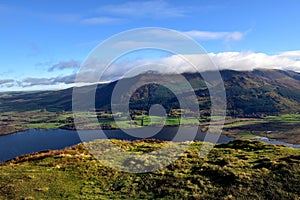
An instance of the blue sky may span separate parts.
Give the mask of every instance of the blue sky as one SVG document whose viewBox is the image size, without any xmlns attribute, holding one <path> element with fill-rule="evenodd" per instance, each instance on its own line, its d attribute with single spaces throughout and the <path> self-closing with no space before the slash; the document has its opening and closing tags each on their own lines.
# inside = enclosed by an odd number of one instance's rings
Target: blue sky
<svg viewBox="0 0 300 200">
<path fill-rule="evenodd" d="M 256 66 L 274 68 L 300 70 L 300 36 L 300 4 L 299 0 L 278 1 L 264 0 L 243 1 L 239 0 L 220 0 L 170 1 L 166 0 L 136 1 L 62 0 L 58 1 L 48 0 L 0 0 L 0 91 L 15 90 L 56 89 L 71 86 L 72 79 L 81 62 L 85 59 L 91 50 L 102 41 L 115 34 L 129 29 L 147 27 L 160 27 L 174 29 L 189 35 L 202 45 L 221 67 L 229 60 L 236 60 L 228 68 L 249 70 Z M 238 68 L 245 62 L 244 68 Z"/>
</svg>

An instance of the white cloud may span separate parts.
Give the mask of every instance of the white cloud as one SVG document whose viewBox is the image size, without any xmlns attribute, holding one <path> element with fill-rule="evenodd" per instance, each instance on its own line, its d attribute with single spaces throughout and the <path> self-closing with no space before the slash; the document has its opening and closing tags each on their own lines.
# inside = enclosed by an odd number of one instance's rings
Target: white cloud
<svg viewBox="0 0 300 200">
<path fill-rule="evenodd" d="M 291 70 L 300 72 L 300 51 L 296 51 L 292 52 L 285 52 L 274 55 L 269 55 L 264 53 L 246 52 L 228 52 L 216 53 L 202 54 L 174 55 L 161 58 L 149 59 L 144 59 L 140 57 L 125 60 L 111 64 L 102 75 L 102 81 L 109 81 L 118 79 L 124 76 L 134 76 L 140 73 L 148 71 L 157 71 L 161 73 L 178 73 L 202 71 L 215 70 L 219 69 L 220 70 L 226 69 L 242 71 L 250 71 L 254 69 L 261 68 L 272 69 Z M 76 81 L 83 82 L 95 82 L 99 81 L 99 76 L 98 71 L 104 68 L 101 61 L 100 63 L 95 61 L 86 66 L 80 75 L 80 78 Z"/>
<path fill-rule="evenodd" d="M 133 76 L 150 70 L 165 73 L 173 73 L 196 72 L 195 68 L 181 58 L 185 56 L 190 63 L 194 63 L 200 71 L 214 70 L 216 65 L 219 70 L 228 69 L 242 71 L 250 71 L 259 68 L 272 69 L 291 70 L 300 72 L 300 50 L 298 51 L 292 51 L 284 52 L 273 55 L 269 55 L 264 53 L 248 52 L 229 52 L 213 53 L 197 55 L 174 55 L 161 58 L 151 59 L 143 59 L 137 58 L 134 60 L 126 60 L 114 63 L 109 67 L 103 75 L 103 79 L 99 81 L 99 74 L 95 72 L 102 67 L 100 63 L 90 63 L 92 66 L 87 66 L 86 70 L 79 81 L 83 84 L 92 83 L 103 81 L 115 80 L 122 77 L 127 73 L 127 76 Z M 48 78 L 28 78 L 19 83 L 19 87 L 15 84 L 14 90 L 35 89 L 39 89 L 41 85 L 45 89 L 60 89 L 77 85 L 74 82 L 76 74 L 71 74 L 71 75 Z M 3 88 L 8 88 L 6 84 L 14 83 L 14 80 L 7 79 L 9 80 L 0 80 L 0 85 L 3 84 Z M 211 58 L 213 62 L 209 62 Z"/>
<path fill-rule="evenodd" d="M 216 54 L 212 53 L 209 54 L 217 66 L 221 69 L 245 70 L 252 70 L 256 68 L 279 69 L 283 70 L 287 70 L 300 71 L 300 51 L 296 51 L 292 52 L 286 52 L 278 54 L 273 55 L 269 55 L 264 53 L 246 52 L 228 52 L 220 53 Z"/>
<path fill-rule="evenodd" d="M 69 60 L 71 61 L 62 61 L 52 66 L 48 69 L 48 72 L 51 72 L 55 70 L 73 69 L 78 69 L 80 66 L 80 62 L 73 60 Z"/>
<path fill-rule="evenodd" d="M 280 54 L 281 57 L 285 57 L 298 61 L 300 60 L 299 54 L 300 56 L 300 50 L 296 51 L 292 51 L 284 52 Z"/>
<path fill-rule="evenodd" d="M 123 20 L 119 18 L 105 17 L 91 17 L 93 18 L 88 18 L 81 20 L 81 23 L 84 24 L 89 25 L 104 24 L 109 24 L 122 21 Z"/>
<path fill-rule="evenodd" d="M 24 86 L 25 87 L 39 85 L 51 85 L 52 83 L 51 79 L 45 78 L 34 78 L 30 77 L 28 78 L 27 78 L 23 80 Z"/>
<path fill-rule="evenodd" d="M 9 84 L 7 83 L 12 83 L 15 81 L 12 79 L 3 79 L 5 80 L 0 80 L 0 85 Z"/>
<path fill-rule="evenodd" d="M 285 52 L 274 55 L 269 55 L 264 53 L 246 52 L 231 52 L 213 53 L 197 55 L 174 55 L 167 57 L 155 59 L 138 59 L 134 61 L 115 64 L 110 66 L 106 73 L 106 79 L 116 79 L 116 77 L 120 77 L 129 71 L 143 72 L 150 70 L 154 70 L 163 73 L 179 73 L 201 71 L 205 71 L 217 69 L 221 70 L 226 69 L 242 71 L 250 71 L 259 68 L 271 69 L 290 70 L 300 72 L 300 51 L 294 51 L 292 52 Z M 193 63 L 197 68 L 197 70 L 191 65 L 188 63 Z M 186 58 L 189 62 L 185 61 L 182 57 Z M 137 70 L 138 66 L 142 69 Z"/>
<path fill-rule="evenodd" d="M 243 39 L 245 35 L 245 33 L 239 32 L 220 32 L 202 31 L 193 30 L 191 31 L 187 31 L 182 33 L 186 34 L 191 37 L 195 39 L 204 40 L 215 40 L 222 39 L 226 41 L 237 41 Z"/>
<path fill-rule="evenodd" d="M 192 53 L 193 51 L 191 45 L 186 44 L 192 42 L 188 36 L 192 37 L 198 40 L 220 40 L 224 42 L 229 45 L 231 41 L 235 41 L 242 40 L 246 35 L 248 31 L 244 32 L 220 32 L 198 31 L 189 31 L 185 32 L 173 31 L 169 29 L 157 29 L 155 30 L 146 28 L 144 29 L 136 29 L 135 32 L 130 32 L 130 34 L 128 38 L 122 38 L 122 40 L 118 40 L 117 38 L 114 38 L 114 44 L 106 48 L 114 48 L 114 50 L 119 50 L 130 47 L 141 48 L 149 47 L 153 48 L 157 47 L 176 50 L 182 52 L 183 50 L 188 51 L 185 53 Z M 181 46 L 180 49 L 177 47 Z"/>
<path fill-rule="evenodd" d="M 163 18 L 178 17 L 184 16 L 186 12 L 186 10 L 182 8 L 175 7 L 162 0 L 154 0 L 152 1 L 138 1 L 124 2 L 126 3 L 115 5 L 117 4 L 103 6 L 98 9 L 99 12 L 103 13 L 103 12 L 116 15 L 129 16 L 145 17 L 150 18 L 155 18 L 159 19 Z"/>
<path fill-rule="evenodd" d="M 76 75 L 77 74 L 70 74 L 72 75 L 60 76 L 49 78 L 37 78 L 29 77 L 23 80 L 20 84 L 20 86 L 25 87 L 39 86 L 50 85 L 65 84 L 69 84 L 74 83 L 74 82 Z"/>
</svg>

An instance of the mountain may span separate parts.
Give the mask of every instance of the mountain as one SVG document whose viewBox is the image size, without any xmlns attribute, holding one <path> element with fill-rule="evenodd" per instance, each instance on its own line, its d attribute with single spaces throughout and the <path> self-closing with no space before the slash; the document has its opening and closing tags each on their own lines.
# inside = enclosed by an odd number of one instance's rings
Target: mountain
<svg viewBox="0 0 300 200">
<path fill-rule="evenodd" d="M 290 71 L 286 71 L 271 69 L 257 69 L 252 71 L 242 71 L 224 70 L 220 71 L 224 84 L 226 90 L 228 114 L 232 116 L 249 116 L 272 115 L 283 113 L 293 113 L 300 112 L 300 73 Z M 0 112 L 11 111 L 24 111 L 42 109 L 46 109 L 49 111 L 68 111 L 72 110 L 72 94 L 73 88 L 56 91 L 25 92 L 3 93 L 0 94 Z M 168 110 L 179 107 L 178 101 L 175 95 L 167 88 L 158 84 L 152 83 L 139 87 L 131 96 L 129 92 L 124 95 L 130 95 L 130 109 L 136 109 L 147 110 L 152 105 L 158 103 L 163 105 Z M 193 88 L 198 99 L 200 109 L 202 113 L 209 113 L 210 102 L 208 89 L 200 74 L 191 73 L 182 74 L 189 82 Z M 96 95 L 96 109 L 110 110 L 111 95 L 118 81 L 114 82 L 97 85 Z M 179 90 L 182 85 L 181 80 L 176 78 L 176 75 L 166 75 L 151 73 L 147 73 L 123 80 L 128 83 L 140 81 L 144 83 L 152 79 L 157 80 L 163 78 L 173 83 L 178 85 Z M 84 86 L 79 89 L 83 96 L 91 92 L 94 86 Z M 182 89 L 181 95 L 189 96 L 191 94 L 185 94 L 185 90 Z M 203 72 L 207 74 L 212 72 Z"/>
</svg>

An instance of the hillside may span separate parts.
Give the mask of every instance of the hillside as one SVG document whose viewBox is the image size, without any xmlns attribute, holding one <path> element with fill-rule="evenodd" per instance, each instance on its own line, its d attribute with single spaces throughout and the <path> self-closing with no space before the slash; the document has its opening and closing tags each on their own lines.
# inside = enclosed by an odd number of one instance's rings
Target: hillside
<svg viewBox="0 0 300 200">
<path fill-rule="evenodd" d="M 258 69 L 253 71 L 240 71 L 224 70 L 220 72 L 223 79 L 226 90 L 227 99 L 228 115 L 235 116 L 249 116 L 272 115 L 280 113 L 295 113 L 300 111 L 300 74 L 292 71 Z M 46 108 L 49 111 L 60 111 L 64 110 L 69 111 L 72 109 L 72 88 L 58 91 L 23 92 L 9 93 L 0 93 L 0 111 L 26 111 Z M 147 110 L 152 104 L 159 103 L 163 104 L 167 109 L 177 108 L 178 104 L 177 100 L 172 92 L 166 88 L 156 84 L 151 84 L 140 87 L 131 97 L 130 106 L 133 109 Z M 210 103 L 208 90 L 202 78 L 199 74 L 186 73 L 188 74 L 183 74 L 193 87 L 198 97 L 200 109 L 205 113 L 209 109 Z M 99 85 L 96 94 L 96 108 L 110 110 L 111 94 L 117 82 Z M 126 80 L 131 81 L 163 76 L 171 81 L 176 82 L 171 75 L 144 74 Z M 82 95 L 92 91 L 90 86 L 86 86 L 81 88 Z"/>
<path fill-rule="evenodd" d="M 300 186 L 299 182 L 300 170 L 300 154 L 299 149 L 293 149 L 279 146 L 267 145 L 261 142 L 235 141 L 225 145 L 218 145 L 204 158 L 199 158 L 198 152 L 203 143 L 197 142 L 192 144 L 187 152 L 177 161 L 163 169 L 151 173 L 133 174 L 117 171 L 103 165 L 87 152 L 82 144 L 64 150 L 46 151 L 16 158 L 0 165 L 0 199 L 7 199 L 136 199 L 271 199 L 277 200 L 300 199 Z M 137 141 L 133 142 L 112 140 L 123 148 L 137 153 L 148 152 L 157 148 L 165 142 L 153 141 Z M 137 163 L 130 161 L 133 167 L 138 167 Z"/>
</svg>

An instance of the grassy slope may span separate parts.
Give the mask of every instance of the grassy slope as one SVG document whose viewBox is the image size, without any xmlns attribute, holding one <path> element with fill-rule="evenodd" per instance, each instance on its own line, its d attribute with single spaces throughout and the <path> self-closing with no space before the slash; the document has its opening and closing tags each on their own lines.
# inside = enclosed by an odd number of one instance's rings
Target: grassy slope
<svg viewBox="0 0 300 200">
<path fill-rule="evenodd" d="M 193 143 L 188 151 L 178 160 L 166 168 L 153 173 L 133 174 L 116 171 L 106 167 L 90 156 L 82 144 L 62 151 L 48 151 L 18 158 L 0 166 L 0 199 L 104 199 L 151 199 L 155 198 L 170 199 L 180 199 L 184 198 L 195 199 L 300 199 L 300 150 L 268 145 L 258 142 L 236 141 L 227 145 L 220 145 L 215 147 L 206 158 L 200 159 L 197 152 L 203 143 Z M 134 151 L 148 151 L 158 147 L 160 143 L 147 141 L 129 142 L 113 141 L 126 149 Z"/>
<path fill-rule="evenodd" d="M 262 119 L 252 119 L 246 120 L 246 119 L 229 122 L 224 126 L 225 130 L 225 134 L 237 138 L 245 138 L 249 139 L 253 138 L 257 136 L 268 137 L 268 138 L 282 141 L 294 144 L 300 144 L 300 114 L 283 114 L 285 115 L 273 116 L 268 116 Z M 271 131 L 270 134 L 266 132 Z"/>
<path fill-rule="evenodd" d="M 240 71 L 224 70 L 220 72 L 223 79 L 226 90 L 228 115 L 242 117 L 249 116 L 253 117 L 257 116 L 299 112 L 300 102 L 300 74 L 295 72 L 275 70 L 265 70 L 261 69 L 252 71 Z M 29 111 L 46 108 L 49 111 L 72 111 L 72 87 L 66 90 L 54 91 L 26 92 L 8 93 L 0 93 L 0 112 L 13 111 Z M 177 100 L 172 92 L 166 88 L 160 87 L 156 84 L 150 84 L 139 88 L 131 97 L 130 109 L 148 110 L 151 104 L 159 104 L 164 105 L 167 110 L 180 107 Z M 189 80 L 194 89 L 199 101 L 200 109 L 204 113 L 208 113 L 210 107 L 209 92 L 203 80 L 199 74 L 183 74 Z M 103 110 L 110 109 L 111 97 L 112 92 L 116 83 L 114 82 L 109 84 L 103 84 L 99 85 L 96 93 L 95 103 L 97 108 Z M 132 84 L 145 79 L 150 80 L 160 80 L 162 75 L 149 75 L 141 75 L 127 80 Z M 164 77 L 172 83 L 176 82 L 176 86 L 182 93 L 180 94 L 186 97 L 191 95 L 181 88 L 182 83 L 171 75 L 165 75 Z M 83 97 L 92 92 L 93 86 L 88 86 L 78 89 Z M 82 105 L 85 101 L 73 103 Z M 205 72 L 208 74 L 212 72 Z"/>
</svg>

